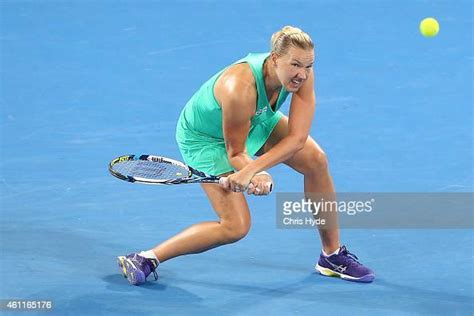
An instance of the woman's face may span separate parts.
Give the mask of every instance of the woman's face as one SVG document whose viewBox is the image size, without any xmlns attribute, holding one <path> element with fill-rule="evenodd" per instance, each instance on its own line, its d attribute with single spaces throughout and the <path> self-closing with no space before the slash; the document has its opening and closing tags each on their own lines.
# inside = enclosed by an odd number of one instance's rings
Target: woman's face
<svg viewBox="0 0 474 316">
<path fill-rule="evenodd" d="M 313 71 L 314 55 L 314 50 L 312 49 L 305 50 L 300 48 L 290 47 L 288 51 L 285 55 L 279 56 L 274 53 L 272 55 L 272 59 L 275 65 L 276 73 L 281 84 L 288 92 L 297 92 Z"/>
</svg>

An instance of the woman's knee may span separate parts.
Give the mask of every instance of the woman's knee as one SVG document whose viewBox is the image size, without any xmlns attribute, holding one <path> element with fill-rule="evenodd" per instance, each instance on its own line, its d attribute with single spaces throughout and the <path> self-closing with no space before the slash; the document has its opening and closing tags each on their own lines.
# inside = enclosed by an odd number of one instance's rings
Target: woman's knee
<svg viewBox="0 0 474 316">
<path fill-rule="evenodd" d="M 318 175 L 319 174 L 328 172 L 329 166 L 328 158 L 326 154 L 320 147 L 315 144 L 312 144 L 306 155 L 305 159 L 305 163 L 304 174 L 314 174 Z"/>
<path fill-rule="evenodd" d="M 242 239 L 247 235 L 250 230 L 251 225 L 250 218 L 246 219 L 240 218 L 242 219 L 228 220 L 221 220 L 221 224 L 223 237 L 223 241 L 225 244 L 232 243 L 236 242 Z"/>
<path fill-rule="evenodd" d="M 224 244 L 235 242 L 245 237 L 249 232 L 251 224 L 251 218 L 246 199 L 243 195 L 230 192 L 214 184 L 204 184 L 203 187 L 214 209 L 220 220 L 221 243 Z"/>
<path fill-rule="evenodd" d="M 318 168 L 318 170 L 324 170 L 324 171 L 328 169 L 329 165 L 328 159 L 326 154 L 323 150 L 319 149 L 315 151 L 314 156 L 315 164 Z"/>
</svg>

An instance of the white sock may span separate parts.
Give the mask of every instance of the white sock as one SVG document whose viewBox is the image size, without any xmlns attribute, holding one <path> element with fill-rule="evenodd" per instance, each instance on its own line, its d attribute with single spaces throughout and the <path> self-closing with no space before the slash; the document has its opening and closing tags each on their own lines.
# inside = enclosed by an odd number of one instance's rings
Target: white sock
<svg viewBox="0 0 474 316">
<path fill-rule="evenodd" d="M 149 250 L 147 251 L 143 251 L 138 254 L 139 255 L 146 258 L 153 259 L 157 260 L 159 265 L 159 263 L 160 263 L 158 259 L 153 251 L 154 250 Z"/>
<path fill-rule="evenodd" d="M 326 254 L 326 253 L 323 248 L 322 252 L 325 257 L 328 257 L 333 255 L 337 255 L 339 252 L 340 248 L 337 248 L 336 251 L 333 252 L 329 254 Z"/>
</svg>

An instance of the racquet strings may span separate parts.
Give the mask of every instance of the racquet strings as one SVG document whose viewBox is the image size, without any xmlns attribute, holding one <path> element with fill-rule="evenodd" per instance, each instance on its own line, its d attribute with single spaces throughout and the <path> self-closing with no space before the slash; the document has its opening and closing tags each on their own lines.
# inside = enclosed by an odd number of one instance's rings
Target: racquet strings
<svg viewBox="0 0 474 316">
<path fill-rule="evenodd" d="M 125 176 L 129 176 L 135 178 L 141 178 L 157 180 L 167 180 L 181 178 L 185 178 L 189 177 L 189 170 L 181 166 L 180 166 L 165 162 L 157 162 L 145 160 L 131 160 L 129 161 L 124 161 L 116 164 L 112 166 L 112 170 L 121 174 Z"/>
</svg>

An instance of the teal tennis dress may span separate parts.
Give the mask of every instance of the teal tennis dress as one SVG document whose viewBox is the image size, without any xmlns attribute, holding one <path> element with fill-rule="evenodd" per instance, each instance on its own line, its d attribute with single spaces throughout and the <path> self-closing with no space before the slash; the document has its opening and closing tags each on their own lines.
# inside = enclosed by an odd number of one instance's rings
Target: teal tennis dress
<svg viewBox="0 0 474 316">
<path fill-rule="evenodd" d="M 220 175 L 234 170 L 228 159 L 224 139 L 222 125 L 222 110 L 214 95 L 214 84 L 227 67 L 216 74 L 201 86 L 188 102 L 181 113 L 177 124 L 176 139 L 183 158 L 186 164 L 198 170 L 211 175 Z M 246 142 L 247 153 L 252 157 L 263 146 L 283 114 L 279 110 L 289 94 L 282 86 L 274 109 L 270 106 L 264 85 L 263 64 L 269 53 L 251 54 L 232 64 L 245 63 L 249 64 L 256 81 L 257 95 L 256 114 L 252 117 L 250 130 Z"/>
</svg>

